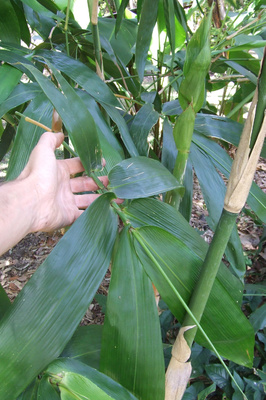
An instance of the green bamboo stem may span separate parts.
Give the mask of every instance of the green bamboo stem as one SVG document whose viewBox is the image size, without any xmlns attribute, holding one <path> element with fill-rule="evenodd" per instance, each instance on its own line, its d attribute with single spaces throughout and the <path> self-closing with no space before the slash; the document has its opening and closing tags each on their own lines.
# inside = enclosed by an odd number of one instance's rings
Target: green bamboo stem
<svg viewBox="0 0 266 400">
<path fill-rule="evenodd" d="M 94 49 L 95 58 L 96 66 L 96 72 L 101 79 L 104 80 L 103 66 L 102 55 L 100 40 L 99 30 L 98 25 L 98 0 L 92 0 L 91 5 L 91 7 L 89 7 L 90 16 L 92 29 L 92 34 Z"/>
<path fill-rule="evenodd" d="M 202 316 L 211 291 L 220 265 L 224 253 L 229 239 L 236 221 L 238 214 L 231 213 L 223 209 L 223 210 L 214 235 L 203 264 L 198 282 L 189 302 L 189 307 L 191 311 L 196 318 L 200 322 Z M 184 334 L 189 346 L 191 346 L 196 335 L 197 327 L 193 328 Z M 186 315 L 182 325 L 187 326 L 193 324 L 193 320 L 189 314 Z"/>
<path fill-rule="evenodd" d="M 69 49 L 68 32 L 68 26 L 70 10 L 70 0 L 68 0 L 67 8 L 66 13 L 66 17 L 64 29 L 65 30 L 66 44 L 67 55 L 69 56 Z"/>
</svg>

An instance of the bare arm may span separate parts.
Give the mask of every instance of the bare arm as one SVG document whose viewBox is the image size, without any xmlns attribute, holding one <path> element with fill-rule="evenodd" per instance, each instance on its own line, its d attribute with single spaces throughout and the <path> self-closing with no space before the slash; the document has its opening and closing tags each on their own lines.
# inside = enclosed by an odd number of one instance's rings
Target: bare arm
<svg viewBox="0 0 266 400">
<path fill-rule="evenodd" d="M 42 136 L 37 145 L 32 152 L 28 163 L 20 175 L 16 180 L 3 184 L 0 188 L 0 254 L 2 254 L 18 242 L 26 235 L 31 232 L 42 231 L 51 231 L 72 224 L 83 211 L 87 207 L 100 195 L 92 194 L 76 195 L 75 193 L 87 191 L 94 191 L 99 189 L 92 179 L 87 177 L 81 177 L 70 179 L 70 175 L 85 171 L 79 158 L 75 158 L 67 160 L 56 160 L 54 153 L 55 149 L 62 143 L 64 137 L 62 133 L 56 133 L 46 132 Z M 100 177 L 105 186 L 108 182 L 107 177 Z"/>
</svg>

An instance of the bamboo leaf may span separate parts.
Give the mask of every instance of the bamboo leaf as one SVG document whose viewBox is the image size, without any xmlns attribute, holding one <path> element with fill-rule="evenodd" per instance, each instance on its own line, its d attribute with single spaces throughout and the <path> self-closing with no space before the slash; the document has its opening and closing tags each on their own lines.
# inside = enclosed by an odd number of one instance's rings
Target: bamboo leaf
<svg viewBox="0 0 266 400">
<path fill-rule="evenodd" d="M 96 170 L 101 168 L 101 157 L 100 146 L 98 138 L 97 131 L 94 121 L 91 115 L 84 104 L 74 90 L 52 65 L 47 62 L 59 84 L 63 91 L 62 93 L 41 73 L 32 65 L 24 64 L 24 65 L 34 76 L 40 86 L 55 108 L 62 119 L 71 139 L 72 142 L 81 160 L 86 172 L 90 175 L 91 170 Z M 90 129 L 87 128 L 89 125 Z"/>
<path fill-rule="evenodd" d="M 7 175 L 6 180 L 12 180 L 17 178 L 24 168 L 34 147 L 35 147 L 42 133 L 44 132 L 43 129 L 29 123 L 22 119 L 19 124 L 12 149 L 8 167 Z M 27 108 L 24 113 L 27 116 L 31 118 L 37 118 L 39 122 L 41 122 L 46 125 L 49 125 L 52 119 L 52 106 L 51 104 L 43 93 L 34 98 L 30 104 Z"/>
<path fill-rule="evenodd" d="M 0 77 L 1 85 L 0 100 L 0 104 L 1 104 L 6 100 L 18 83 L 19 82 L 22 75 L 22 72 L 15 68 L 7 64 L 2 64 L 4 65 L 0 65 Z"/>
<path fill-rule="evenodd" d="M 65 54 L 57 52 L 44 50 L 36 50 L 36 55 L 44 58 L 50 62 L 55 68 L 64 73 L 72 79 L 88 92 L 95 100 L 101 103 L 105 103 L 114 106 L 118 106 L 119 104 L 115 97 L 110 90 L 106 84 L 99 78 L 97 74 L 85 65 L 79 61 L 69 57 Z"/>
<path fill-rule="evenodd" d="M 23 3 L 27 5 L 35 11 L 39 13 L 45 13 L 47 15 L 52 16 L 52 12 L 50 11 L 42 5 L 41 5 L 39 1 L 35 0 L 21 0 L 22 2 Z M 56 12 L 55 9 L 54 12 Z M 54 6 L 55 8 L 55 3 Z"/>
<path fill-rule="evenodd" d="M 133 140 L 138 151 L 140 156 L 147 156 L 148 152 L 148 136 L 153 126 L 157 123 L 159 116 L 158 112 L 155 111 L 152 104 L 145 104 L 137 113 L 133 120 L 131 125 L 129 131 Z"/>
<path fill-rule="evenodd" d="M 164 0 L 163 2 L 165 19 L 165 23 L 170 43 L 172 55 L 173 59 L 174 58 L 176 45 L 175 44 L 175 18 L 174 5 L 174 1 L 172 0 Z"/>
<path fill-rule="evenodd" d="M 84 314 L 103 278 L 109 264 L 117 229 L 117 218 L 110 206 L 110 200 L 114 197 L 111 193 L 98 198 L 71 227 L 42 265 L 34 274 L 30 281 L 26 284 L 11 307 L 0 322 L 0 357 L 3 361 L 0 365 L 0 398 L 16 398 L 22 391 L 41 370 L 58 356 L 72 336 L 77 326 Z"/>
<path fill-rule="evenodd" d="M 172 287 L 173 285 L 187 304 L 197 281 L 202 263 L 191 251 L 184 243 L 169 233 L 157 227 L 144 227 L 138 228 L 135 243 L 137 253 L 147 273 L 171 311 L 179 321 L 182 321 L 184 314 L 184 308 L 178 300 Z M 226 292 L 220 282 L 216 279 L 201 321 L 201 325 L 208 337 L 221 355 L 241 365 L 251 366 L 253 358 L 254 334 L 253 328 L 245 317 L 238 305 L 232 300 L 231 295 Z M 195 341 L 209 349 L 209 345 L 203 337 L 201 333 L 197 333 Z M 150 257 L 144 249 L 142 244 L 143 242 L 151 255 Z M 224 312 L 226 308 L 226 315 Z"/>
<path fill-rule="evenodd" d="M 143 80 L 146 61 L 149 48 L 154 27 L 156 22 L 158 9 L 159 0 L 143 0 L 142 5 L 140 21 L 138 30 L 136 46 L 136 66 L 140 80 L 141 81 Z"/>
<path fill-rule="evenodd" d="M 145 225 L 157 226 L 167 231 L 183 242 L 194 254 L 196 258 L 200 258 L 202 263 L 204 260 L 208 249 L 208 245 L 194 229 L 189 224 L 179 212 L 169 205 L 153 199 L 138 199 L 140 200 L 135 200 L 127 207 L 123 211 L 130 222 L 134 227 L 141 227 Z M 239 280 L 234 276 L 232 274 L 225 265 L 221 263 L 217 278 L 236 304 L 241 304 L 242 300 L 242 296 L 243 286 Z M 160 215 L 160 219 L 158 219 L 157 215 Z"/>
<path fill-rule="evenodd" d="M 232 160 L 222 147 L 213 141 L 209 140 L 205 137 L 201 135 L 194 133 L 193 142 L 200 148 L 204 150 L 207 154 L 211 156 L 212 161 L 218 170 L 220 171 L 228 178 L 230 174 L 232 164 Z M 248 204 L 261 220 L 266 224 L 266 195 L 253 181 L 251 188 L 250 193 L 247 199 Z"/>
<path fill-rule="evenodd" d="M 124 160 L 115 166 L 110 172 L 108 176 L 109 180 L 109 189 L 115 193 L 119 197 L 125 199 L 131 199 L 143 197 L 147 197 L 159 194 L 180 186 L 178 182 L 168 170 L 158 161 L 140 156 Z"/>
<path fill-rule="evenodd" d="M 201 187 L 202 192 L 208 209 L 209 215 L 206 219 L 211 229 L 215 231 L 223 209 L 226 188 L 223 180 L 212 163 L 208 155 L 200 150 L 193 142 L 191 146 L 190 158 Z M 237 227 L 235 224 L 227 246 L 226 253 L 227 258 L 237 276 L 241 279 L 243 279 L 246 272 L 246 265 L 243 253 L 242 245 L 237 231 Z"/>
<path fill-rule="evenodd" d="M 92 97 L 82 90 L 76 91 L 86 105 L 87 108 L 91 113 L 98 128 L 98 134 L 100 130 L 99 136 L 100 140 L 103 135 L 111 146 L 118 152 L 121 157 L 119 161 L 124 158 L 124 152 L 122 146 L 116 138 L 110 126 L 106 121 L 96 101 Z"/>
<path fill-rule="evenodd" d="M 102 336 L 102 325 L 88 325 L 86 326 L 79 326 L 75 332 L 71 339 L 67 344 L 60 356 L 61 357 L 65 357 L 75 359 L 97 369 L 99 368 Z"/>
<path fill-rule="evenodd" d="M 124 15 L 124 13 L 129 2 L 129 0 L 122 0 L 119 8 L 117 12 L 116 24 L 115 29 L 115 34 L 116 36 L 119 31 Z"/>
<path fill-rule="evenodd" d="M 119 130 L 123 142 L 131 157 L 136 156 L 138 156 L 138 151 L 131 137 L 126 123 L 123 117 L 121 116 L 119 111 L 114 107 L 104 104 L 102 104 L 103 108 L 105 109 L 107 113 L 110 117 L 116 124 Z"/>
<path fill-rule="evenodd" d="M 112 380 L 112 379 L 87 365 L 80 362 L 76 360 L 71 360 L 64 358 L 66 359 L 58 359 L 48 366 L 47 374 L 55 376 L 55 374 L 59 377 L 59 381 L 63 373 L 73 373 L 83 377 L 92 382 L 93 384 L 102 389 L 102 391 L 112 398 L 112 397 L 116 400 L 136 400 L 136 397 L 132 394 L 126 389 L 118 383 Z M 92 397 L 90 398 L 94 400 L 96 398 Z"/>
<path fill-rule="evenodd" d="M 0 35 L 1 41 L 14 44 L 20 44 L 20 29 L 18 19 L 15 11 L 10 0 L 2 0 L 1 2 L 0 25 Z M 1 78 L 1 83 L 2 85 L 3 81 Z"/>
<path fill-rule="evenodd" d="M 14 89 L 7 99 L 1 103 L 0 108 L 0 118 L 10 110 L 32 99 L 42 92 L 38 85 L 35 83 L 30 83 L 26 84 L 22 83 L 19 83 Z"/>
<path fill-rule="evenodd" d="M 125 227 L 117 244 L 112 265 L 112 273 L 107 302 L 103 334 L 101 358 L 101 370 L 109 376 L 117 381 L 137 396 L 146 400 L 161 400 L 164 396 L 164 363 L 160 329 L 158 315 L 151 283 L 141 265 L 138 259 L 133 246 L 132 237 L 129 230 Z M 147 382 L 154 382 L 150 387 Z"/>
</svg>

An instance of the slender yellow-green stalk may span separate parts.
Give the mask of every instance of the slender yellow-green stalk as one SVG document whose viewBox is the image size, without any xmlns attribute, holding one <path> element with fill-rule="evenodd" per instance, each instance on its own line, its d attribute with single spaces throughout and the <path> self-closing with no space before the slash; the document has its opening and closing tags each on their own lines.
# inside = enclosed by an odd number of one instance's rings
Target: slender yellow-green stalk
<svg viewBox="0 0 266 400">
<path fill-rule="evenodd" d="M 43 129 L 48 132 L 54 132 L 52 129 L 37 121 L 28 117 L 21 113 L 17 111 L 16 110 L 15 114 L 20 116 L 21 117 L 25 119 L 25 121 L 35 125 Z M 66 150 L 75 157 L 77 157 L 77 154 L 64 140 L 63 143 L 62 143 Z"/>
</svg>

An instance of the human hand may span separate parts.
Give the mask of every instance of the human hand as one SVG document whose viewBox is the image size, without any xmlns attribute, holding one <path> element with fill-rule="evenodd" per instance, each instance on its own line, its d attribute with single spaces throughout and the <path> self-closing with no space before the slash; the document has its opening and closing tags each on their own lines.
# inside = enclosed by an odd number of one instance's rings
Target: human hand
<svg viewBox="0 0 266 400">
<path fill-rule="evenodd" d="M 81 214 L 99 195 L 97 194 L 86 194 L 80 195 L 74 194 L 89 191 L 95 191 L 99 189 L 93 179 L 85 176 L 70 179 L 70 175 L 76 174 L 85 171 L 79 158 L 74 158 L 62 160 L 57 160 L 54 153 L 55 149 L 61 145 L 64 139 L 63 133 L 59 133 L 45 132 L 32 152 L 25 168 L 16 180 L 27 180 L 29 189 L 32 193 L 32 198 L 34 199 L 33 208 L 32 232 L 39 231 L 50 231 L 72 224 Z M 105 186 L 108 184 L 108 178 L 105 176 L 99 178 Z"/>
</svg>

